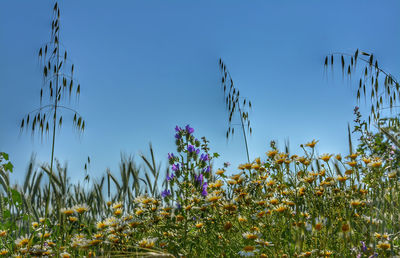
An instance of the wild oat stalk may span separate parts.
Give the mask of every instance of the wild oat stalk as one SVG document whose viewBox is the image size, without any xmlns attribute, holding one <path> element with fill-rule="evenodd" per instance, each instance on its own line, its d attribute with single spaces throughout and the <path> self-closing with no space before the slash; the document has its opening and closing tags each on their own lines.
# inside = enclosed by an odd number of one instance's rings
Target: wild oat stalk
<svg viewBox="0 0 400 258">
<path fill-rule="evenodd" d="M 342 75 L 348 77 L 346 78 L 351 79 L 352 75 L 358 72 L 361 72 L 357 90 L 357 100 L 359 104 L 362 94 L 366 103 L 367 96 L 369 97 L 371 102 L 371 111 L 368 117 L 368 125 L 371 125 L 371 121 L 376 123 L 378 130 L 383 134 L 395 145 L 400 149 L 400 142 L 399 138 L 400 128 L 400 121 L 398 117 L 398 113 L 393 117 L 381 117 L 381 111 L 384 110 L 390 109 L 390 113 L 392 114 L 394 108 L 400 107 L 400 105 L 396 105 L 396 101 L 399 101 L 400 91 L 400 83 L 393 75 L 379 67 L 377 59 L 375 58 L 373 54 L 361 51 L 361 52 L 357 49 L 354 54 L 338 53 L 333 53 L 325 57 L 324 66 L 327 69 L 329 65 L 333 70 L 334 62 L 334 56 L 340 56 Z M 357 62 L 361 62 L 365 65 L 358 70 L 357 69 Z M 370 93 L 366 90 L 370 88 Z"/>
<path fill-rule="evenodd" d="M 339 56 L 341 64 L 342 74 L 350 79 L 353 74 L 356 73 L 357 62 L 361 62 L 365 64 L 362 68 L 362 73 L 359 80 L 357 92 L 357 101 L 359 102 L 362 94 L 364 95 L 365 101 L 368 95 L 372 103 L 371 110 L 369 117 L 369 125 L 371 122 L 371 117 L 376 123 L 380 118 L 380 111 L 388 109 L 392 112 L 393 108 L 398 107 L 395 104 L 400 94 L 400 83 L 395 77 L 378 66 L 378 62 L 373 54 L 361 51 L 361 52 L 357 49 L 354 54 L 338 53 L 333 53 L 325 57 L 324 66 L 326 69 L 330 65 L 333 69 L 334 61 L 334 56 Z M 370 94 L 367 93 L 367 88 L 370 88 Z M 386 106 L 382 105 L 386 104 Z"/>
<path fill-rule="evenodd" d="M 239 101 L 240 99 L 240 95 L 239 90 L 234 87 L 233 80 L 224 62 L 220 57 L 219 62 L 220 72 L 222 76 L 221 81 L 221 86 L 223 87 L 224 93 L 225 102 L 229 112 L 229 125 L 228 129 L 226 133 L 226 138 L 229 139 L 229 136 L 233 136 L 234 132 L 234 128 L 232 123 L 232 119 L 236 111 L 240 115 L 241 126 L 242 130 L 245 144 L 247 157 L 249 164 L 250 162 L 247 139 L 246 134 L 246 130 L 251 136 L 252 132 L 252 128 L 250 125 L 249 114 L 246 108 L 251 109 L 252 106 L 250 101 L 246 98 L 242 98 L 243 102 Z M 244 128 L 247 127 L 247 129 Z"/>
<path fill-rule="evenodd" d="M 52 129 L 52 144 L 50 164 L 48 192 L 46 203 L 45 217 L 47 218 L 49 206 L 52 181 L 54 154 L 56 131 L 56 126 L 62 127 L 63 117 L 61 111 L 65 110 L 73 112 L 73 125 L 82 133 L 85 128 L 85 122 L 78 112 L 73 109 L 61 104 L 65 98 L 67 92 L 70 100 L 73 89 L 78 100 L 80 92 L 80 86 L 73 77 L 74 68 L 67 56 L 67 51 L 63 49 L 60 40 L 60 11 L 57 1 L 53 9 L 53 16 L 51 26 L 52 29 L 50 41 L 39 49 L 38 57 L 41 59 L 43 67 L 43 84 L 40 91 L 40 107 L 30 112 L 22 119 L 21 126 L 21 131 L 25 128 L 31 127 L 32 136 L 37 130 L 43 138 L 43 134 L 48 134 Z M 49 97 L 49 101 L 46 105 L 42 102 L 42 98 L 46 91 Z"/>
</svg>

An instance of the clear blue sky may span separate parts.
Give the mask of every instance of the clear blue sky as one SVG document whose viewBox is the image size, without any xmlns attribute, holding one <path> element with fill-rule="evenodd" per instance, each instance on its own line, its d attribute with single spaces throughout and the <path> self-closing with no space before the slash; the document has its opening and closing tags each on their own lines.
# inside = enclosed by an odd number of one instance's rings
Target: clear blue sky
<svg viewBox="0 0 400 258">
<path fill-rule="evenodd" d="M 197 137 L 209 137 L 211 150 L 221 154 L 216 166 L 227 160 L 236 165 L 246 161 L 243 143 L 240 133 L 227 143 L 225 136 L 228 118 L 219 82 L 218 57 L 224 59 L 242 96 L 248 97 L 254 103 L 250 117 L 255 132 L 249 140 L 250 157 L 264 156 L 269 147 L 269 141 L 275 139 L 283 149 L 285 139 L 289 139 L 292 151 L 299 152 L 298 146 L 315 138 L 320 140 L 318 153 L 347 153 L 347 123 L 353 120 L 352 110 L 355 105 L 355 85 L 350 86 L 342 80 L 338 69 L 333 80 L 323 76 L 323 57 L 332 52 L 354 52 L 357 48 L 374 53 L 383 67 L 400 78 L 400 1 L 347 1 L 217 1 L 213 0 L 193 1 L 182 0 L 136 1 L 68 1 L 60 2 L 62 23 L 61 39 L 75 65 L 75 74 L 81 85 L 80 104 L 71 106 L 82 114 L 87 122 L 86 132 L 81 136 L 75 134 L 66 116 L 64 124 L 56 139 L 56 157 L 67 164 L 73 181 L 83 178 L 83 166 L 88 155 L 93 160 L 89 172 L 95 177 L 104 173 L 107 167 L 117 173 L 121 151 L 129 154 L 148 153 L 148 142 L 153 143 L 157 159 L 165 164 L 168 152 L 175 151 L 173 134 L 175 125 L 191 124 Z M 38 49 L 49 40 L 53 1 L 21 1 L 3 0 L 0 4 L 0 151 L 8 152 L 15 167 L 12 182 L 20 180 L 25 174 L 31 154 L 36 153 L 38 162 L 49 162 L 51 142 L 36 137 L 32 139 L 29 133 L 19 134 L 19 124 L 25 114 L 39 106 L 39 92 L 42 82 L 41 69 L 37 57 Z"/>
</svg>

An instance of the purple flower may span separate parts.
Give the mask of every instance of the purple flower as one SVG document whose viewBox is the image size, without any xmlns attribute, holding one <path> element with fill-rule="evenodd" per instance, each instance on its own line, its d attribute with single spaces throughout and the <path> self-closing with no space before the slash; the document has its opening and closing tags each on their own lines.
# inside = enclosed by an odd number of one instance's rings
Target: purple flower
<svg viewBox="0 0 400 258">
<path fill-rule="evenodd" d="M 208 161 L 208 158 L 209 160 L 208 154 L 201 154 L 200 159 L 202 161 Z"/>
<path fill-rule="evenodd" d="M 202 185 L 202 194 L 203 196 L 207 196 L 208 193 L 207 190 L 208 185 L 207 182 L 203 182 L 205 183 Z"/>
<path fill-rule="evenodd" d="M 181 130 L 183 129 L 177 126 L 175 128 L 176 133 L 177 132 L 183 131 Z"/>
<path fill-rule="evenodd" d="M 172 170 L 175 171 L 179 170 L 180 169 L 180 165 L 178 164 L 173 164 L 172 166 Z"/>
<path fill-rule="evenodd" d="M 177 209 L 181 209 L 181 207 L 180 203 L 175 204 L 177 205 Z"/>
<path fill-rule="evenodd" d="M 195 152 L 195 147 L 192 145 L 188 145 L 187 149 L 189 153 Z"/>
<path fill-rule="evenodd" d="M 178 132 L 177 134 L 176 132 L 175 137 L 177 140 L 181 139 L 181 136 Z"/>
<path fill-rule="evenodd" d="M 192 134 L 194 131 L 195 130 L 188 125 L 187 124 L 185 128 L 188 134 Z"/>
<path fill-rule="evenodd" d="M 161 194 L 162 198 L 164 198 L 171 195 L 171 193 L 169 189 L 165 189 L 164 192 L 163 190 Z"/>
<path fill-rule="evenodd" d="M 199 182 L 201 184 L 203 181 L 203 174 L 201 174 L 198 176 L 195 175 L 195 181 Z"/>
<path fill-rule="evenodd" d="M 367 249 L 367 248 L 364 241 L 361 241 L 362 246 L 362 250 L 364 253 Z"/>
<path fill-rule="evenodd" d="M 170 160 L 174 158 L 175 157 L 173 153 L 168 153 L 168 159 Z"/>
<path fill-rule="evenodd" d="M 355 105 L 354 112 L 356 112 L 360 109 L 358 108 L 360 107 L 356 106 Z"/>
<path fill-rule="evenodd" d="M 209 173 L 210 171 L 210 166 L 208 166 L 202 170 L 204 171 L 202 172 Z"/>
<path fill-rule="evenodd" d="M 200 153 L 200 149 L 196 149 L 196 154 L 198 155 Z"/>
<path fill-rule="evenodd" d="M 169 181 L 173 179 L 175 175 L 172 173 L 170 174 L 172 175 L 167 174 L 167 181 Z"/>
</svg>

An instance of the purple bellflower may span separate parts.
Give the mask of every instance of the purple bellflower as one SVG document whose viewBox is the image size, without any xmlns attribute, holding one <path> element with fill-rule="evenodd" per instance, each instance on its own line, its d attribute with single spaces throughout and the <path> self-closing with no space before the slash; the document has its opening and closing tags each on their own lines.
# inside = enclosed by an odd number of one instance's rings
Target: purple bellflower
<svg viewBox="0 0 400 258">
<path fill-rule="evenodd" d="M 173 164 L 172 167 L 173 172 L 174 171 L 178 171 L 180 169 L 180 165 L 178 164 Z"/>
<path fill-rule="evenodd" d="M 207 196 L 208 193 L 207 190 L 208 185 L 207 182 L 204 182 L 202 186 L 202 193 L 200 193 L 204 196 Z"/>
<path fill-rule="evenodd" d="M 189 144 L 187 148 L 188 152 L 191 153 L 196 151 L 194 146 Z"/>
<path fill-rule="evenodd" d="M 203 180 L 203 174 L 201 174 L 198 176 L 195 175 L 195 181 L 201 184 L 202 184 Z"/>
<path fill-rule="evenodd" d="M 201 154 L 200 159 L 202 161 L 208 161 L 209 159 L 208 154 Z"/>
<path fill-rule="evenodd" d="M 169 181 L 173 179 L 175 175 L 172 173 L 170 174 L 172 175 L 167 174 L 167 178 L 166 176 L 167 181 Z"/>
<path fill-rule="evenodd" d="M 164 192 L 163 190 L 161 194 L 162 198 L 164 198 L 171 195 L 171 193 L 169 189 L 165 189 Z"/>
<path fill-rule="evenodd" d="M 194 131 L 195 130 L 188 125 L 187 124 L 185 128 L 188 134 L 192 134 Z"/>
</svg>

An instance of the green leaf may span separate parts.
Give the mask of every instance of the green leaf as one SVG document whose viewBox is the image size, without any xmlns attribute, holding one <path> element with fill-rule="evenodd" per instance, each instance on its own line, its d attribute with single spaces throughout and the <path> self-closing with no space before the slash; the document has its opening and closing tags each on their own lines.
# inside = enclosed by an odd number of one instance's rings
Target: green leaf
<svg viewBox="0 0 400 258">
<path fill-rule="evenodd" d="M 12 197 L 12 199 L 14 203 L 18 203 L 19 205 L 22 204 L 22 199 L 21 195 L 17 190 L 13 189 L 11 189 Z"/>
<path fill-rule="evenodd" d="M 9 155 L 7 153 L 1 152 L 0 151 L 0 156 L 3 156 L 4 159 L 7 160 L 9 159 Z"/>
<path fill-rule="evenodd" d="M 216 158 L 218 158 L 220 155 L 217 153 L 213 153 L 213 157 Z"/>
<path fill-rule="evenodd" d="M 13 166 L 11 162 L 9 162 L 3 166 L 6 171 L 8 170 L 8 171 L 12 173 L 13 171 Z"/>
<path fill-rule="evenodd" d="M 11 217 L 11 214 L 9 210 L 4 210 L 3 213 L 3 219 L 5 220 Z"/>
</svg>

